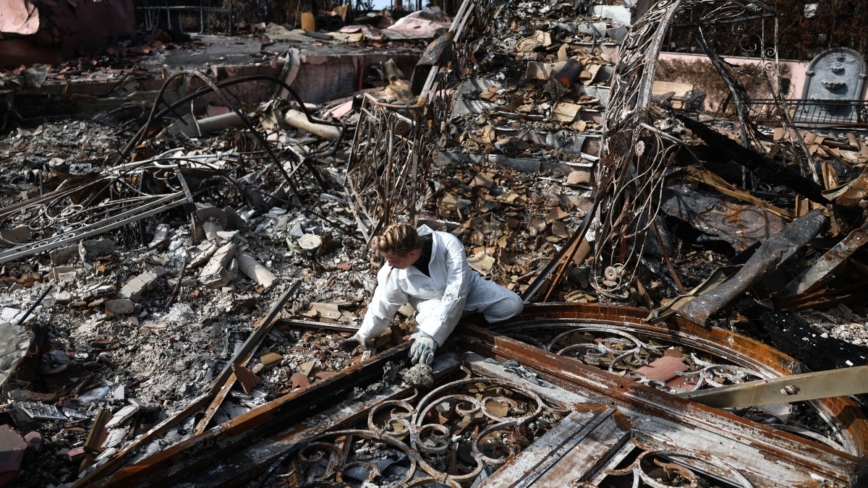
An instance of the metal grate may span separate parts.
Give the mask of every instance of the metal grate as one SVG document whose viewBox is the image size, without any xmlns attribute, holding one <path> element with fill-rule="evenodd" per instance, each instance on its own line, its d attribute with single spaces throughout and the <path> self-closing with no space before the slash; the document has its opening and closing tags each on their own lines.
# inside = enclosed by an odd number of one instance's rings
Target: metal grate
<svg viewBox="0 0 868 488">
<path fill-rule="evenodd" d="M 749 109 L 749 117 L 757 123 L 772 124 L 780 120 L 783 116 L 782 110 L 786 110 L 796 124 L 824 124 L 868 126 L 868 101 L 860 100 L 812 100 L 802 99 L 777 101 L 773 99 L 757 99 L 748 101 Z"/>
<path fill-rule="evenodd" d="M 211 0 L 200 0 L 200 5 L 189 5 L 185 6 L 169 5 L 168 1 L 163 5 L 153 5 L 148 0 L 144 0 L 137 10 L 141 12 L 144 18 L 146 30 L 152 30 L 160 25 L 163 20 L 168 29 L 176 28 L 182 31 L 180 15 L 198 13 L 199 19 L 199 34 L 213 32 L 211 21 L 211 15 L 225 15 L 227 20 L 227 32 L 231 34 L 234 9 L 234 2 L 230 1 L 228 7 L 216 7 L 211 5 Z M 173 16 L 176 18 L 173 27 Z"/>
</svg>

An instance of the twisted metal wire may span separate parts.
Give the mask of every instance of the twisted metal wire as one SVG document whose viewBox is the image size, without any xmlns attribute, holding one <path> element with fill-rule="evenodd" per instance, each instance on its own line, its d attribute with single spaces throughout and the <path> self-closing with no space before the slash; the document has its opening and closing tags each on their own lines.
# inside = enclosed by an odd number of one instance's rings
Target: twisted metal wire
<svg viewBox="0 0 868 488">
<path fill-rule="evenodd" d="M 693 0 L 663 0 L 653 5 L 640 20 L 634 24 L 621 46 L 620 58 L 613 77 L 611 95 L 604 122 L 604 139 L 603 154 L 596 175 L 601 203 L 590 240 L 595 241 L 590 285 L 602 296 L 615 300 L 628 298 L 629 286 L 634 280 L 648 239 L 648 232 L 659 212 L 666 169 L 684 144 L 654 126 L 655 119 L 668 115 L 651 107 L 651 92 L 657 67 L 657 61 L 666 35 L 672 25 L 697 8 L 698 22 L 692 25 L 701 44 L 735 97 L 743 129 L 743 142 L 750 146 L 758 137 L 743 108 L 748 97 L 743 86 L 737 82 L 726 64 L 716 55 L 703 35 L 703 30 L 722 24 L 729 24 L 766 18 L 772 10 L 760 2 L 748 2 Z"/>
</svg>

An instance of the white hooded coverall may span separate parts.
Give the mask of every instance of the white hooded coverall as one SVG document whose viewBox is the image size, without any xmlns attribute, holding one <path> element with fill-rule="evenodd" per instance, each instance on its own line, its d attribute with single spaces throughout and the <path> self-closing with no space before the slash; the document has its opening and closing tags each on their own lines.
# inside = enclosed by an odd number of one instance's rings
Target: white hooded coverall
<svg viewBox="0 0 868 488">
<path fill-rule="evenodd" d="M 456 237 L 448 233 L 434 231 L 424 225 L 416 229 L 419 235 L 432 235 L 432 249 L 429 267 L 430 278 L 413 266 L 403 270 L 396 269 L 386 264 L 378 271 L 378 284 L 358 334 L 362 340 L 367 341 L 376 337 L 386 329 L 399 308 L 408 302 L 416 309 L 418 329 L 433 337 L 440 347 L 454 329 L 465 311 L 482 313 L 487 321 L 492 323 L 508 319 L 521 312 L 524 304 L 518 295 L 493 282 L 482 279 L 478 273 L 469 268 L 464 247 Z"/>
</svg>

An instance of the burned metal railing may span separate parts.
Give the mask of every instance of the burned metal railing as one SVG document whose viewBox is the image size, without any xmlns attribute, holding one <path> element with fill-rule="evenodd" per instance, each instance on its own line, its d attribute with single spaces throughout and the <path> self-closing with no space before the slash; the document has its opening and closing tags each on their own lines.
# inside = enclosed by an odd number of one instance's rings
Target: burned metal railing
<svg viewBox="0 0 868 488">
<path fill-rule="evenodd" d="M 382 102 L 366 94 L 363 100 L 347 171 L 345 186 L 361 233 L 368 242 L 398 216 L 414 224 L 422 207 L 427 189 L 427 178 L 440 135 L 447 131 L 450 115 L 448 89 L 463 76 L 464 68 L 469 62 L 467 43 L 474 38 L 469 32 L 476 34 L 489 28 L 492 17 L 503 11 L 504 5 L 496 6 L 489 0 L 464 0 L 449 32 L 431 44 L 416 67 L 412 86 L 419 89 L 416 104 L 391 104 Z"/>
<path fill-rule="evenodd" d="M 672 0 L 656 2 L 633 26 L 622 44 L 604 125 L 604 144 L 602 162 L 597 168 L 598 194 L 600 205 L 595 231 L 594 266 L 590 282 L 597 292 L 612 299 L 626 299 L 628 286 L 633 283 L 646 246 L 657 233 L 655 220 L 659 212 L 659 195 L 663 188 L 665 170 L 682 147 L 682 141 L 655 126 L 655 122 L 671 115 L 652 106 L 652 91 L 660 50 L 672 25 L 689 25 L 700 34 L 705 30 L 713 31 L 714 26 L 765 18 L 774 14 L 769 7 L 756 0 L 747 2 L 723 1 Z M 703 40 L 705 51 L 716 64 L 719 74 L 726 82 L 739 107 L 740 117 L 744 121 L 743 94 L 727 70 L 723 69 L 708 42 Z M 745 131 L 742 135 L 746 142 L 750 135 Z"/>
<path fill-rule="evenodd" d="M 164 193 L 151 194 L 133 186 L 132 180 L 143 181 L 140 175 L 143 168 L 148 166 L 149 161 L 134 164 L 137 168 L 104 173 L 80 184 L 60 188 L 52 192 L 0 209 L 0 229 L 7 233 L 0 235 L 0 263 L 8 262 L 75 243 L 122 227 L 180 206 L 193 203 L 177 164 L 160 168 L 165 178 L 174 175 L 180 186 Z M 168 158 L 168 153 L 154 159 Z"/>
<path fill-rule="evenodd" d="M 795 124 L 806 125 L 825 125 L 868 126 L 868 101 L 862 100 L 816 100 L 798 99 L 794 100 L 754 99 L 748 102 L 750 118 L 758 123 L 769 124 L 779 124 L 785 116 L 783 110 L 787 112 Z"/>
<path fill-rule="evenodd" d="M 347 171 L 346 186 L 360 230 L 367 242 L 398 215 L 406 215 L 412 223 L 421 209 L 427 182 L 427 175 L 431 162 L 432 144 L 436 139 L 436 130 L 428 122 L 428 106 L 385 104 L 368 95 L 364 96 Z"/>
</svg>

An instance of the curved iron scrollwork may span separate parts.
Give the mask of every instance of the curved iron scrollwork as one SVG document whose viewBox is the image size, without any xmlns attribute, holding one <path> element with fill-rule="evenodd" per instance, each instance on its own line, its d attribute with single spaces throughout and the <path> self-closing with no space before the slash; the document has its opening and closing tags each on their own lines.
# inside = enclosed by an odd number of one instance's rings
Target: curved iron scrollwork
<svg viewBox="0 0 868 488">
<path fill-rule="evenodd" d="M 735 97 L 742 125 L 743 143 L 750 144 L 754 135 L 743 108 L 747 98 L 743 89 L 703 35 L 704 30 L 710 33 L 716 25 L 732 26 L 733 31 L 740 31 L 749 36 L 745 22 L 775 16 L 772 9 L 758 1 L 739 2 L 731 1 L 664 0 L 655 3 L 632 27 L 621 46 L 605 120 L 603 158 L 596 171 L 601 205 L 590 238 L 595 241 L 593 270 L 589 282 L 599 294 L 614 300 L 626 299 L 628 286 L 633 282 L 648 239 L 654 237 L 648 234 L 659 211 L 659 194 L 662 189 L 665 170 L 683 145 L 681 140 L 666 133 L 657 122 L 670 116 L 665 111 L 651 106 L 651 94 L 659 56 L 665 39 L 672 25 L 689 26 Z M 766 52 L 761 37 L 758 50 Z"/>
<path fill-rule="evenodd" d="M 135 188 L 119 177 L 99 176 L 89 181 L 56 190 L 50 193 L 4 208 L 0 214 L 0 229 L 27 229 L 26 237 L 19 242 L 11 242 L 0 237 L 0 263 L 14 260 L 42 251 L 46 251 L 117 228 L 140 219 L 190 202 L 188 192 L 179 189 L 171 193 L 151 194 Z"/>
<path fill-rule="evenodd" d="M 586 364 L 606 370 L 611 373 L 625 376 L 652 387 L 670 392 L 677 390 L 662 381 L 647 378 L 639 369 L 666 355 L 673 345 L 652 339 L 644 339 L 629 328 L 590 324 L 574 325 L 541 325 L 529 324 L 503 329 L 503 333 L 551 352 L 576 359 Z M 677 374 L 685 380 L 680 383 L 677 391 L 692 391 L 709 387 L 717 387 L 768 378 L 767 374 L 743 366 L 737 365 L 684 346 L 678 346 L 684 350 L 681 359 L 688 366 L 688 370 Z M 540 336 L 546 337 L 541 341 Z"/>
<path fill-rule="evenodd" d="M 317 436 L 284 460 L 281 469 L 283 473 L 272 476 L 264 486 L 280 486 L 284 484 L 300 488 L 357 486 L 363 483 L 372 483 L 368 486 L 415 487 L 442 485 L 457 488 L 469 486 L 485 471 L 489 474 L 558 423 L 568 412 L 561 407 L 545 401 L 531 390 L 507 380 L 478 377 L 470 377 L 442 385 L 418 400 L 416 395 L 407 399 L 382 402 L 370 410 L 364 425 L 359 428 L 338 430 Z"/>
<path fill-rule="evenodd" d="M 497 329 L 503 334 L 553 353 L 576 359 L 584 363 L 633 380 L 656 389 L 673 393 L 725 386 L 770 378 L 775 376 L 745 363 L 740 364 L 736 354 L 719 355 L 670 339 L 665 339 L 633 327 L 600 323 L 548 323 L 530 322 Z M 809 403 L 795 404 L 790 413 L 788 422 L 776 421 L 769 424 L 775 427 L 822 443 L 839 450 L 846 451 L 844 438 L 834 423 Z M 640 369 L 668 355 L 677 356 L 686 366 L 686 370 L 675 373 L 674 378 L 666 381 L 646 377 Z M 771 415 L 761 409 L 746 409 L 736 413 L 745 417 L 767 420 Z"/>
<path fill-rule="evenodd" d="M 716 459 L 696 453 L 689 454 L 669 449 L 661 449 L 647 445 L 634 438 L 630 440 L 635 451 L 641 451 L 637 455 L 622 462 L 618 466 L 605 469 L 597 482 L 572 482 L 569 488 L 597 488 L 601 486 L 632 486 L 636 488 L 700 487 L 713 486 L 723 486 L 737 488 L 752 488 L 750 481 L 737 470 Z M 625 483 L 617 480 L 625 477 L 632 477 Z"/>
</svg>

